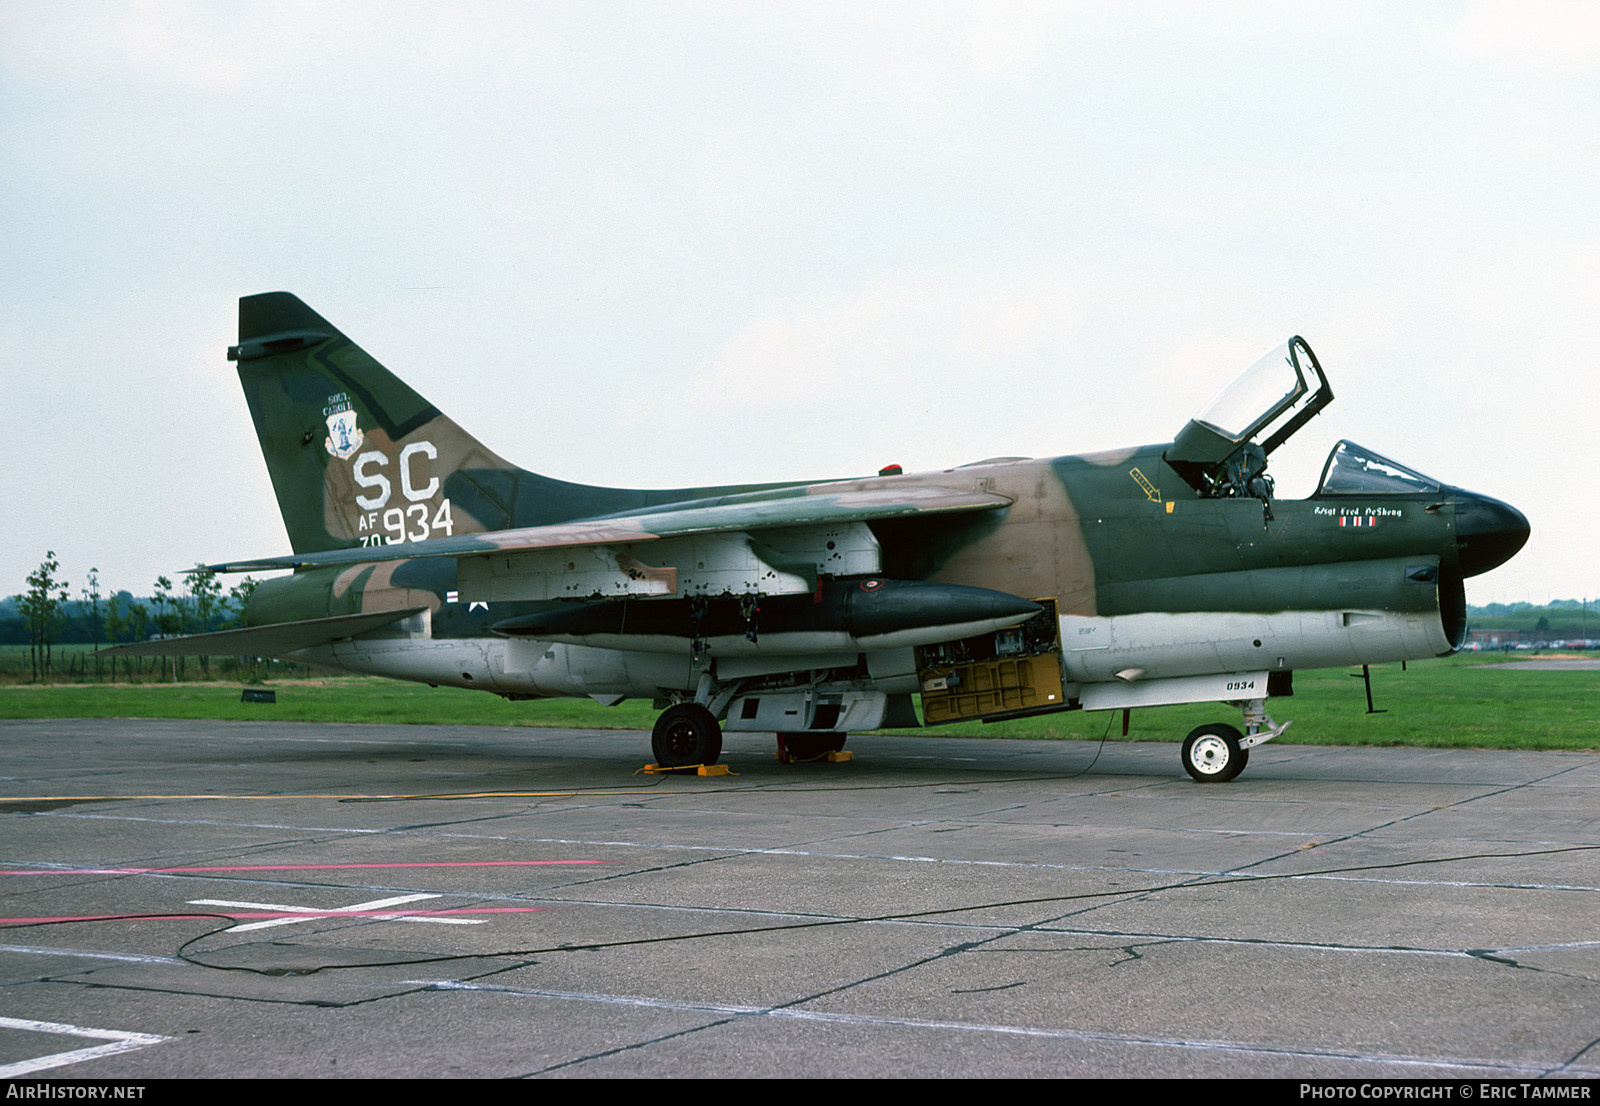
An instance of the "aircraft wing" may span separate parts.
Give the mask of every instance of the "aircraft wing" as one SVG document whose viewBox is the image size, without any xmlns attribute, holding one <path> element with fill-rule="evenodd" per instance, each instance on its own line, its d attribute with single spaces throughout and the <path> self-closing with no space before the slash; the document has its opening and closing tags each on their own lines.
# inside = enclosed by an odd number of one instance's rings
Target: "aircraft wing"
<svg viewBox="0 0 1600 1106">
<path fill-rule="evenodd" d="M 867 521 L 934 514 L 995 511 L 1010 505 L 1013 498 L 984 490 L 911 485 L 904 487 L 819 491 L 815 488 L 682 505 L 676 508 L 426 540 L 230 562 L 209 567 L 219 572 L 365 564 L 417 558 L 454 558 L 458 565 L 458 589 L 463 600 L 503 601 L 593 597 L 746 593 L 797 594 L 815 591 L 819 575 L 865 575 L 881 572 L 881 556 Z"/>
<path fill-rule="evenodd" d="M 100 651 L 100 655 L 153 656 L 277 656 L 375 630 L 423 611 L 423 606 L 358 615 L 328 617 L 206 633 L 121 645 Z"/>
</svg>

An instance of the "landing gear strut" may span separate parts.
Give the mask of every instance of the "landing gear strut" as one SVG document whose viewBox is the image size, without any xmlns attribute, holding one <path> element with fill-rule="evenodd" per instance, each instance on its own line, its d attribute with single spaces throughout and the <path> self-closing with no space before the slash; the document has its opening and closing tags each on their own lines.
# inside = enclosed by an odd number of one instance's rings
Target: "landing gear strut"
<svg viewBox="0 0 1600 1106">
<path fill-rule="evenodd" d="M 679 768 L 714 764 L 720 756 L 722 741 L 721 729 L 715 716 L 705 707 L 693 701 L 669 707 L 657 720 L 652 733 L 652 748 L 658 764 L 666 768 Z"/>
</svg>

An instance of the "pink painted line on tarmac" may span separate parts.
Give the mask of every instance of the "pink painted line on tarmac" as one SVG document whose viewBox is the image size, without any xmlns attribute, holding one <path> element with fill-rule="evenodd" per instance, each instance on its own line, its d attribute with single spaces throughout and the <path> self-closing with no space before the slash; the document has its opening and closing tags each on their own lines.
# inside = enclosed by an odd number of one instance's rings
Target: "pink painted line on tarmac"
<svg viewBox="0 0 1600 1106">
<path fill-rule="evenodd" d="M 43 875 L 72 875 L 175 874 L 286 871 L 473 867 L 583 865 L 611 863 L 604 860 L 561 859 L 557 860 L 500 860 L 478 861 L 317 864 L 289 865 L 216 866 L 163 868 L 53 868 L 18 870 L 0 870 L 0 876 Z"/>
<path fill-rule="evenodd" d="M 479 907 L 435 910 L 411 910 L 396 908 L 357 911 L 345 910 L 261 911 L 252 912 L 219 910 L 203 913 L 178 913 L 153 915 L 131 914 L 36 917 L 0 917 L 0 925 L 12 925 L 91 921 L 130 920 L 176 920 L 225 917 L 235 920 L 298 919 L 303 918 L 420 917 L 483 914 L 540 912 L 548 908 L 538 907 Z"/>
</svg>

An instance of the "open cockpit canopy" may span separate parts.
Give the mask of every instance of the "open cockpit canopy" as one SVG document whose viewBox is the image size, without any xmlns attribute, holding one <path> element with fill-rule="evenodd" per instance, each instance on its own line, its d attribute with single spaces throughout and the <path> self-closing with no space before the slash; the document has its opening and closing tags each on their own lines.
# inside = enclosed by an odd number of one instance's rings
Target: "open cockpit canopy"
<svg viewBox="0 0 1600 1106">
<path fill-rule="evenodd" d="M 1263 495 L 1257 482 L 1265 479 L 1266 457 L 1333 400 L 1333 393 L 1317 360 L 1305 339 L 1295 336 L 1259 359 L 1184 427 L 1164 456 L 1170 465 L 1196 490 L 1207 496 Z"/>
</svg>

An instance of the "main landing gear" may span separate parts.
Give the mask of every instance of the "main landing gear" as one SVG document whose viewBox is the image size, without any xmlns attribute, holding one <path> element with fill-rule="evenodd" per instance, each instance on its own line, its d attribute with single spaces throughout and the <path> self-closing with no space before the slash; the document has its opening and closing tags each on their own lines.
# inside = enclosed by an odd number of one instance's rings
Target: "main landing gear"
<svg viewBox="0 0 1600 1106">
<path fill-rule="evenodd" d="M 835 732 L 791 732 L 777 734 L 778 748 L 778 758 L 781 763 L 821 760 L 829 754 L 842 751 L 848 734 Z"/>
<path fill-rule="evenodd" d="M 1242 708 L 1245 733 L 1228 724 L 1216 723 L 1196 727 L 1185 739 L 1181 752 L 1183 766 L 1190 776 L 1198 782 L 1225 782 L 1233 779 L 1246 767 L 1250 748 L 1276 738 L 1292 723 L 1276 724 L 1265 712 L 1265 700 L 1257 699 L 1234 703 Z"/>
<path fill-rule="evenodd" d="M 722 745 L 722 733 L 716 717 L 705 707 L 695 702 L 686 702 L 669 707 L 659 717 L 652 731 L 652 748 L 658 764 L 665 768 L 680 768 L 714 764 L 720 756 Z"/>
<path fill-rule="evenodd" d="M 652 748 L 657 766 L 668 770 L 714 765 L 722 752 L 723 718 L 729 730 L 739 732 L 766 731 L 775 721 L 799 728 L 777 732 L 778 760 L 783 763 L 821 760 L 843 748 L 847 734 L 835 728 L 849 720 L 871 730 L 883 719 L 888 699 L 881 694 L 814 684 L 750 690 L 750 680 L 719 682 L 709 671 L 701 674 L 694 695 L 666 708 L 659 716 L 652 731 Z"/>
<path fill-rule="evenodd" d="M 693 701 L 670 706 L 659 716 L 652 733 L 652 748 L 656 763 L 662 768 L 677 769 L 716 764 L 722 750 L 722 730 L 717 720 L 708 708 Z M 785 763 L 820 760 L 843 748 L 848 734 L 836 732 L 788 732 L 777 734 L 779 761 Z"/>
</svg>

